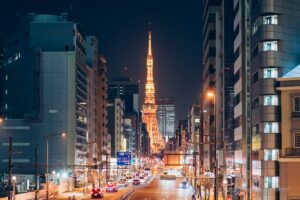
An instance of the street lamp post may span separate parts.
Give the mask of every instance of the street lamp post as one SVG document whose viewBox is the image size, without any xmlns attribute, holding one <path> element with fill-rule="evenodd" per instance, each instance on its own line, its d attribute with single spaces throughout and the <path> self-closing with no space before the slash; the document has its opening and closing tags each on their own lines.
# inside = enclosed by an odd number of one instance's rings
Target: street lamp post
<svg viewBox="0 0 300 200">
<path fill-rule="evenodd" d="M 214 140 L 215 152 L 214 156 L 215 160 L 214 165 L 215 163 L 214 169 L 215 167 L 215 171 L 214 188 L 214 200 L 217 200 L 217 195 L 218 197 L 217 190 L 217 139 L 216 122 L 216 92 L 214 91 L 209 91 L 207 94 L 208 98 L 213 99 L 214 112 L 213 113 L 214 119 L 213 117 L 214 123 L 214 133 L 215 131 L 214 136 L 215 134 Z"/>
<path fill-rule="evenodd" d="M 48 178 L 49 174 L 49 151 L 48 142 L 48 138 L 52 136 L 56 136 L 59 135 L 63 137 L 66 137 L 66 133 L 59 133 L 57 134 L 51 134 L 44 137 L 44 140 L 46 144 L 46 177 L 45 175 L 46 179 L 46 200 L 50 199 L 49 198 L 49 176 Z"/>
</svg>

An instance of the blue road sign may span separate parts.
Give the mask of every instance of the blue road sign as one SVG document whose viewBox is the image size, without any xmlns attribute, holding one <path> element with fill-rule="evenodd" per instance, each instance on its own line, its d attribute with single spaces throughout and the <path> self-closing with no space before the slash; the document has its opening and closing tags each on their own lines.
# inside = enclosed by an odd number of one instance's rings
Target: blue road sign
<svg viewBox="0 0 300 200">
<path fill-rule="evenodd" d="M 117 165 L 120 166 L 124 166 L 131 165 L 131 153 L 129 152 L 117 152 Z"/>
</svg>

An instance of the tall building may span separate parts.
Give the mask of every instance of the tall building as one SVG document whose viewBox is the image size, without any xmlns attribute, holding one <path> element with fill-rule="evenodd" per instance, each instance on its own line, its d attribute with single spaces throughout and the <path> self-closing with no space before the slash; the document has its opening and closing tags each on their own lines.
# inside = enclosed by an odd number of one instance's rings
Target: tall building
<svg viewBox="0 0 300 200">
<path fill-rule="evenodd" d="M 107 169 L 108 160 L 108 156 L 111 152 L 108 146 L 110 144 L 108 141 L 108 130 L 107 126 L 108 122 L 108 116 L 107 107 L 108 97 L 107 93 L 108 89 L 107 82 L 107 75 L 106 77 L 107 69 L 107 63 L 106 59 L 102 56 L 98 56 L 97 62 L 96 75 L 96 84 L 97 88 L 96 93 L 96 119 L 97 123 L 96 124 L 97 142 L 98 148 L 98 157 L 102 164 L 105 164 Z"/>
<path fill-rule="evenodd" d="M 118 98 L 109 101 L 107 106 L 108 112 L 108 133 L 110 134 L 111 138 L 111 157 L 115 157 L 118 151 L 119 152 L 125 151 L 124 146 L 124 101 Z"/>
<path fill-rule="evenodd" d="M 175 136 L 175 120 L 176 116 L 175 103 L 175 98 L 171 97 L 166 97 L 164 98 L 157 98 L 157 106 L 158 104 L 157 112 L 157 116 L 160 133 L 163 135 L 161 136 L 165 139 L 166 143 L 169 139 L 170 138 Z"/>
<path fill-rule="evenodd" d="M 139 106 L 140 108 L 139 101 L 139 84 L 132 81 L 131 78 L 123 77 L 115 77 L 117 78 L 112 78 L 108 86 L 108 99 L 111 100 L 118 98 L 122 99 L 124 103 L 124 117 L 129 120 L 131 124 L 126 126 L 130 126 L 132 130 L 132 134 L 126 134 L 126 138 L 127 142 L 132 141 L 130 150 L 133 154 L 133 157 L 137 155 L 138 155 L 141 150 L 141 146 L 140 140 L 141 136 L 140 131 L 140 127 Z"/>
<path fill-rule="evenodd" d="M 288 161 L 289 152 L 285 149 L 292 146 L 287 140 L 292 137 L 293 132 L 297 129 L 293 124 L 298 122 L 293 116 L 289 106 L 290 102 L 286 96 L 290 93 L 292 96 L 294 91 L 290 91 L 290 84 L 295 83 L 288 76 L 289 72 L 294 68 L 299 65 L 300 57 L 300 49 L 299 45 L 294 45 L 300 43 L 300 32 L 298 25 L 300 22 L 300 2 L 291 0 L 254 1 L 252 0 L 251 21 L 252 26 L 251 35 L 251 54 L 252 98 L 252 167 L 253 199 L 288 199 L 286 195 L 291 195 L 293 191 L 285 192 L 280 190 L 287 182 L 289 175 L 285 168 L 296 164 L 292 162 L 287 165 L 285 162 Z M 288 90 L 276 90 L 277 84 L 275 79 L 279 77 L 284 77 L 280 81 L 280 88 L 285 88 Z M 297 187 L 295 182 L 289 182 L 291 187 Z M 280 91 L 282 95 L 280 102 Z M 282 155 L 282 159 L 277 157 Z M 280 111 L 280 104 L 282 108 Z"/>
<path fill-rule="evenodd" d="M 203 77 L 202 75 L 203 111 L 203 169 L 207 171 L 214 172 L 215 160 L 215 148 L 214 144 L 208 142 L 210 141 L 214 141 L 215 136 L 214 113 L 214 102 L 210 99 L 208 99 L 206 95 L 208 91 L 215 91 L 216 87 L 215 83 L 216 79 L 216 30 L 216 13 L 218 10 L 222 0 L 203 0 L 203 16 L 202 20 L 203 28 L 202 36 L 203 59 L 202 65 L 203 69 L 202 71 Z"/>
<path fill-rule="evenodd" d="M 155 96 L 155 86 L 153 76 L 153 59 L 151 43 L 151 33 L 149 30 L 148 39 L 148 45 L 147 66 L 147 75 L 145 87 L 145 99 L 143 107 L 143 122 L 147 124 L 147 129 L 150 139 L 150 140 L 151 153 L 158 153 L 165 148 L 165 143 L 159 130 L 157 116 L 157 106 Z"/>
<path fill-rule="evenodd" d="M 200 105 L 196 103 L 190 107 L 188 115 L 188 131 L 190 136 L 189 140 L 192 145 L 192 150 L 196 152 L 199 152 L 199 148 L 200 132 L 200 127 L 201 121 L 200 116 L 201 114 Z"/>
<path fill-rule="evenodd" d="M 5 50 L 3 56 L 4 61 L 2 71 L 1 84 L 3 85 L 1 111 L 6 119 L 1 126 L 1 141 L 8 141 L 9 136 L 13 137 L 13 146 L 18 146 L 18 151 L 23 153 L 14 155 L 13 165 L 31 166 L 23 169 L 14 166 L 13 173 L 33 173 L 34 169 L 31 165 L 34 161 L 34 148 L 37 147 L 39 154 L 39 163 L 45 163 L 46 151 L 44 143 L 47 139 L 49 146 L 49 171 L 68 172 L 69 177 L 76 177 L 76 181 L 84 178 L 84 167 L 80 167 L 87 163 L 89 128 L 95 135 L 95 115 L 90 122 L 88 106 L 89 102 L 89 71 L 96 66 L 92 63 L 97 60 L 94 54 L 87 54 L 86 43 L 87 39 L 81 25 L 67 20 L 66 13 L 59 16 L 53 15 L 43 15 L 29 14 L 20 20 L 17 30 L 6 39 L 4 44 Z M 7 168 L 7 155 L 1 155 L 0 168 L 3 173 Z M 0 146 L 1 152 L 7 152 L 7 146 Z M 89 65 L 86 59 L 89 55 L 91 59 Z M 41 168 L 39 173 L 45 173 L 45 169 Z M 65 133 L 65 138 L 61 137 L 61 133 Z"/>
</svg>

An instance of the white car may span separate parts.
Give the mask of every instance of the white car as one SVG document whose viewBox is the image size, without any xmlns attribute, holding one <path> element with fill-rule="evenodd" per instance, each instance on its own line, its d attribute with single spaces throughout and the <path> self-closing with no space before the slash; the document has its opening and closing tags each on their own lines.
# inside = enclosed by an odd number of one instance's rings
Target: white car
<svg viewBox="0 0 300 200">
<path fill-rule="evenodd" d="M 133 180 L 132 176 L 126 176 L 126 178 L 128 183 L 132 183 L 133 181 Z"/>
</svg>

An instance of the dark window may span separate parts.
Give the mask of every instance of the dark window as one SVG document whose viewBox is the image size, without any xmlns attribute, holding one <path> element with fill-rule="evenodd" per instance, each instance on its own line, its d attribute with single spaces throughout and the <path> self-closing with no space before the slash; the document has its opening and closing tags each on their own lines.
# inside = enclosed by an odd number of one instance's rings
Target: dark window
<svg viewBox="0 0 300 200">
<path fill-rule="evenodd" d="M 258 97 L 256 98 L 252 101 L 252 109 L 255 109 L 259 107 L 259 98 Z"/>
<path fill-rule="evenodd" d="M 237 83 L 240 78 L 240 70 L 238 70 L 234 75 L 234 84 Z"/>
<path fill-rule="evenodd" d="M 234 128 L 236 128 L 240 126 L 241 124 L 241 117 L 236 117 L 238 118 L 234 119 Z"/>
<path fill-rule="evenodd" d="M 235 39 L 239 33 L 239 24 L 238 24 L 235 29 L 233 35 L 234 40 Z"/>
<path fill-rule="evenodd" d="M 254 49 L 252 54 L 252 58 L 255 58 L 258 54 L 258 44 Z"/>
<path fill-rule="evenodd" d="M 234 9 L 233 14 L 233 18 L 235 18 L 239 10 L 239 1 L 238 1 Z"/>
<path fill-rule="evenodd" d="M 216 38 L 216 31 L 209 31 L 208 39 L 211 40 L 217 39 Z"/>
<path fill-rule="evenodd" d="M 252 80 L 252 84 L 256 83 L 258 80 L 258 70 L 253 76 Z"/>
<path fill-rule="evenodd" d="M 240 93 L 238 94 L 234 97 L 234 104 L 235 106 L 239 104 L 240 100 Z"/>
<path fill-rule="evenodd" d="M 236 61 L 240 54 L 240 50 L 239 49 L 241 48 L 238 47 L 234 53 L 234 63 Z"/>
</svg>

